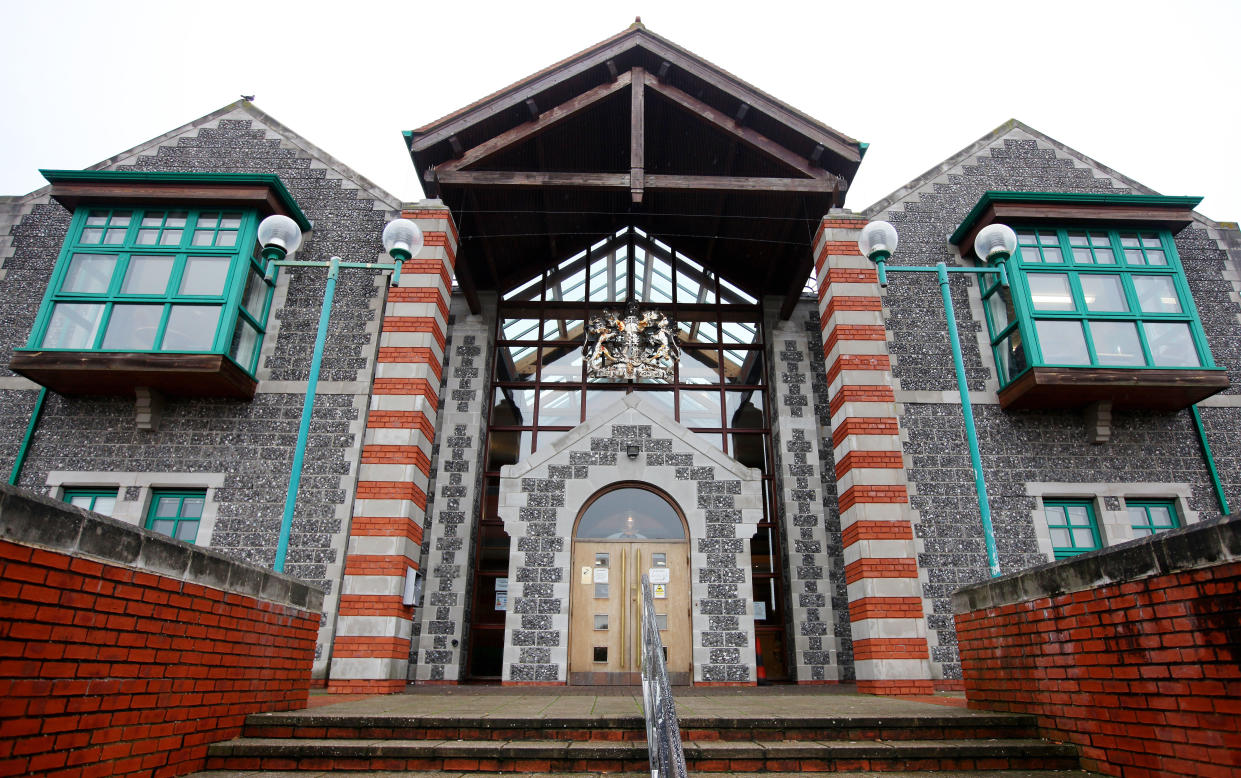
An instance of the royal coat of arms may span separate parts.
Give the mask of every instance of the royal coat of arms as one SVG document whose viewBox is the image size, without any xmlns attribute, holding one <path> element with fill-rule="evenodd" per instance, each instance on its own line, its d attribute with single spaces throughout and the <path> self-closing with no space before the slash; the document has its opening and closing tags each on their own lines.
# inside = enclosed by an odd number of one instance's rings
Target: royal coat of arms
<svg viewBox="0 0 1241 778">
<path fill-rule="evenodd" d="M 587 361 L 587 378 L 609 378 L 619 380 L 651 379 L 672 381 L 674 366 L 680 355 L 674 324 L 665 314 L 655 310 L 640 311 L 632 304 L 623 315 L 605 310 L 602 315 L 591 317 L 586 328 L 586 341 L 582 349 Z"/>
</svg>

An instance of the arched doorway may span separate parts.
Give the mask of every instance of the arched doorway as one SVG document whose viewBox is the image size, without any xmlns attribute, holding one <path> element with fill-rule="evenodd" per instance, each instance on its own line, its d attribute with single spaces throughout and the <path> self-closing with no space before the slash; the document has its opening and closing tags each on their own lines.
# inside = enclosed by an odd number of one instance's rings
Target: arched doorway
<svg viewBox="0 0 1241 778">
<path fill-rule="evenodd" d="M 654 591 L 656 612 L 672 683 L 689 683 L 691 654 L 689 544 L 684 515 L 670 497 L 650 485 L 639 483 L 618 483 L 596 493 L 584 505 L 574 525 L 570 606 L 569 684 L 622 685 L 640 683 L 641 597 L 641 575 L 649 575 Z"/>
</svg>

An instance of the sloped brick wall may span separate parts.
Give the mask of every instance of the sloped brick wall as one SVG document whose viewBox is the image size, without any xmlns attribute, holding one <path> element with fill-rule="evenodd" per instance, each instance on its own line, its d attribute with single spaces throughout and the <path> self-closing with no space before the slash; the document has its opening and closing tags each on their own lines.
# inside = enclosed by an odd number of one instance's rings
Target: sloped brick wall
<svg viewBox="0 0 1241 778">
<path fill-rule="evenodd" d="M 954 596 L 959 644 L 969 707 L 1036 714 L 1043 735 L 1079 745 L 1084 769 L 1133 778 L 1152 776 L 1233 776 L 1241 774 L 1241 520 L 1193 526 L 963 589 Z"/>
<path fill-rule="evenodd" d="M 0 736 L 0 776 L 175 776 L 203 769 L 208 744 L 237 736 L 247 713 L 303 708 L 307 701 L 322 593 L 294 580 L 8 487 L 0 487 Z"/>
</svg>

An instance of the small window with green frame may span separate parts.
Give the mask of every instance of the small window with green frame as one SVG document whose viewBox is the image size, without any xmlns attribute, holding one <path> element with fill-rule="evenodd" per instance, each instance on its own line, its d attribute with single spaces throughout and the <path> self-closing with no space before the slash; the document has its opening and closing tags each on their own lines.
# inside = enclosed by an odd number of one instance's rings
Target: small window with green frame
<svg viewBox="0 0 1241 778">
<path fill-rule="evenodd" d="M 196 540 L 206 501 L 206 491 L 201 489 L 197 490 L 153 490 L 144 528 L 193 544 Z"/>
<path fill-rule="evenodd" d="M 983 296 L 989 334 L 1003 386 L 1009 384 L 1029 366 L 1128 368 L 1198 368 L 1214 366 L 1169 230 L 1027 227 L 1016 226 L 1019 247 L 1009 264 L 1011 289 L 1002 288 L 995 276 L 984 282 Z"/>
<path fill-rule="evenodd" d="M 27 348 L 68 351 L 224 354 L 250 375 L 254 375 L 273 292 L 254 241 L 258 214 L 251 209 L 83 206 L 77 209 Z"/>
<path fill-rule="evenodd" d="M 116 488 L 109 489 L 103 488 L 88 488 L 66 487 L 63 492 L 62 498 L 65 502 L 81 508 L 105 515 L 111 515 L 115 508 L 118 492 Z"/>
<path fill-rule="evenodd" d="M 1133 531 L 1133 536 L 1137 538 L 1149 536 L 1161 531 L 1180 527 L 1181 523 L 1173 500 L 1136 500 L 1126 499 L 1126 509 Z"/>
<path fill-rule="evenodd" d="M 1044 499 L 1044 514 L 1050 534 L 1052 550 L 1056 560 L 1103 548 L 1094 508 L 1093 502 L 1089 500 L 1056 500 Z"/>
</svg>

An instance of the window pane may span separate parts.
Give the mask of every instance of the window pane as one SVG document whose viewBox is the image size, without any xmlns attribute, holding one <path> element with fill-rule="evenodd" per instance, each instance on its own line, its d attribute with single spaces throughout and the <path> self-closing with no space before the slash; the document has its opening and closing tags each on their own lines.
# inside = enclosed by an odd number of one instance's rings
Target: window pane
<svg viewBox="0 0 1241 778">
<path fill-rule="evenodd" d="M 1090 363 L 1081 323 L 1076 321 L 1035 320 L 1039 346 L 1043 353 L 1044 364 L 1059 364 L 1074 365 Z"/>
<path fill-rule="evenodd" d="M 261 319 L 267 295 L 268 286 L 261 275 L 251 266 L 248 276 L 244 299 L 244 308 L 257 318 Z"/>
<path fill-rule="evenodd" d="M 84 509 L 91 510 L 94 502 L 96 498 L 92 495 L 78 495 L 70 497 L 69 501 L 70 504 Z"/>
<path fill-rule="evenodd" d="M 1099 364 L 1108 365 L 1145 365 L 1145 360 L 1141 348 L 1135 322 L 1107 322 L 1093 321 L 1089 324 Z"/>
<path fill-rule="evenodd" d="M 180 516 L 184 518 L 200 518 L 205 504 L 205 499 L 200 497 L 188 497 L 183 500 L 180 512 Z"/>
<path fill-rule="evenodd" d="M 161 295 L 165 294 L 174 261 L 173 256 L 160 256 L 132 255 L 129 261 L 121 291 L 128 294 L 144 294 Z"/>
<path fill-rule="evenodd" d="M 155 346 L 155 341 L 160 320 L 163 310 L 163 305 L 129 305 L 117 304 L 112 306 L 112 311 L 102 345 L 103 349 L 134 350 L 152 350 Z"/>
<path fill-rule="evenodd" d="M 151 529 L 156 532 L 171 537 L 176 524 L 176 520 L 157 520 L 152 523 Z"/>
<path fill-rule="evenodd" d="M 1161 505 L 1151 505 L 1148 509 L 1152 525 L 1158 528 L 1170 528 L 1175 526 L 1169 508 Z"/>
<path fill-rule="evenodd" d="M 576 389 L 567 390 L 557 389 L 551 389 L 544 387 L 539 394 L 539 426 L 577 426 L 581 420 L 581 391 Z"/>
<path fill-rule="evenodd" d="M 248 371 L 253 371 L 253 360 L 258 344 L 259 334 L 244 317 L 239 316 L 238 321 L 230 351 L 230 356 L 241 366 Z"/>
<path fill-rule="evenodd" d="M 104 304 L 62 304 L 54 305 L 52 316 L 41 345 L 45 348 L 89 348 L 93 347 L 104 310 Z"/>
<path fill-rule="evenodd" d="M 1067 274 L 1030 273 L 1027 277 L 1034 309 L 1052 311 L 1071 311 L 1075 309 Z"/>
<path fill-rule="evenodd" d="M 684 390 L 680 393 L 681 415 L 680 420 L 681 424 L 687 427 L 722 427 L 722 399 L 718 390 Z"/>
<path fill-rule="evenodd" d="M 1182 309 L 1178 298 L 1173 280 L 1170 276 L 1158 275 L 1133 275 L 1133 281 L 1141 311 L 1151 313 L 1181 313 Z"/>
<path fill-rule="evenodd" d="M 1089 526 L 1090 522 L 1090 515 L 1088 510 L 1085 506 L 1077 505 L 1067 506 L 1066 511 L 1068 518 L 1068 524 L 1075 526 Z"/>
<path fill-rule="evenodd" d="M 999 345 L 1000 359 L 1006 374 L 1006 380 L 1010 380 L 1025 370 L 1028 365 L 1027 359 L 1021 337 L 1020 330 L 1014 329 Z"/>
<path fill-rule="evenodd" d="M 221 309 L 217 306 L 172 305 L 162 345 L 164 350 L 206 351 L 211 349 L 214 342 L 218 317 Z"/>
<path fill-rule="evenodd" d="M 200 522 L 194 521 L 181 521 L 177 529 L 176 539 L 192 543 L 196 540 L 196 536 Z"/>
<path fill-rule="evenodd" d="M 230 257 L 210 257 L 192 256 L 187 258 L 180 286 L 180 294 L 207 295 L 218 295 L 223 293 L 231 259 Z"/>
<path fill-rule="evenodd" d="M 74 254 L 62 284 L 62 291 L 75 293 L 96 294 L 107 293 L 118 256 L 109 254 Z"/>
<path fill-rule="evenodd" d="M 1090 528 L 1078 528 L 1072 530 L 1073 544 L 1076 547 L 1086 549 L 1093 548 L 1095 544 L 1093 532 Z"/>
<path fill-rule="evenodd" d="M 1068 547 L 1072 545 L 1070 535 L 1068 529 L 1058 528 L 1052 528 L 1050 531 L 1052 545 L 1057 548 Z"/>
<path fill-rule="evenodd" d="M 116 497 L 108 496 L 100 496 L 95 499 L 93 509 L 95 512 L 107 515 L 111 515 L 115 507 Z"/>
<path fill-rule="evenodd" d="M 1122 312 L 1130 310 L 1125 298 L 1123 286 L 1120 275 L 1100 275 L 1083 273 L 1079 276 L 1085 303 L 1087 308 L 1092 311 L 1111 312 Z"/>
<path fill-rule="evenodd" d="M 1191 335 L 1189 325 L 1182 322 L 1143 322 L 1143 329 L 1155 366 L 1186 366 L 1191 367 L 1200 365 Z"/>
<path fill-rule="evenodd" d="M 642 488 L 619 488 L 601 495 L 584 512 L 576 530 L 576 537 L 590 539 L 666 539 L 681 540 L 685 538 L 684 526 L 674 508 L 658 494 Z"/>
<path fill-rule="evenodd" d="M 1014 312 L 1010 293 L 1002 288 L 996 290 L 988 299 L 988 308 L 991 318 L 993 335 L 1003 331 L 1014 318 Z"/>
<path fill-rule="evenodd" d="M 156 511 L 156 516 L 163 517 L 175 517 L 179 509 L 180 501 L 178 497 L 161 497 L 157 500 Z"/>
</svg>

